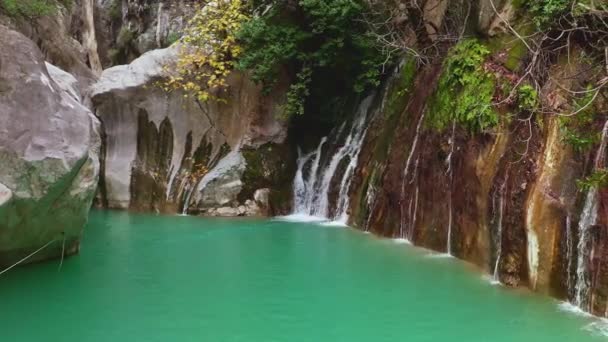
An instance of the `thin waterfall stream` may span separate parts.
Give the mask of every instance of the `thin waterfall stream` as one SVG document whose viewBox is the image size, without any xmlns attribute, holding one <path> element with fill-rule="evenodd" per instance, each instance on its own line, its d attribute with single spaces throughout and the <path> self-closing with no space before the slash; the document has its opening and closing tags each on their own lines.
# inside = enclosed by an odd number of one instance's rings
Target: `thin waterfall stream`
<svg viewBox="0 0 608 342">
<path fill-rule="evenodd" d="M 592 226 L 596 224 L 598 213 L 598 191 L 596 187 L 592 187 L 588 191 L 579 223 L 579 239 L 577 247 L 578 252 L 576 273 L 577 277 L 574 293 L 574 304 L 584 310 L 588 310 L 590 305 L 589 301 L 590 289 L 589 259 L 591 251 L 591 241 L 589 231 Z M 606 121 L 602 131 L 601 142 L 596 154 L 594 165 L 594 171 L 604 167 L 606 148 L 608 141 L 608 121 Z"/>
<path fill-rule="evenodd" d="M 499 190 L 498 216 L 497 224 L 496 253 L 496 258 L 495 265 L 493 271 L 493 282 L 500 283 L 500 275 L 499 271 L 500 263 L 502 256 L 502 246 L 503 224 L 503 220 L 505 201 L 506 189 L 507 179 L 505 179 Z"/>
</svg>

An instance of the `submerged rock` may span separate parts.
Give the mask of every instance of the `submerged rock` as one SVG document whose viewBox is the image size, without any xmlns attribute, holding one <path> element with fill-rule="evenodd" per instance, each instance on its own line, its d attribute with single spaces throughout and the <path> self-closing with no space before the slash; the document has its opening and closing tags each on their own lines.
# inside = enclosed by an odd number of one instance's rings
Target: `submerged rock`
<svg viewBox="0 0 608 342">
<path fill-rule="evenodd" d="M 97 185 L 99 170 L 98 156 L 100 145 L 98 121 L 80 101 L 74 77 L 53 66 L 45 64 L 42 54 L 34 43 L 21 34 L 0 25 L 0 134 L 0 266 L 10 265 L 43 246 L 49 244 L 47 248 L 26 261 L 31 262 L 61 255 L 63 248 L 68 255 L 77 252 L 81 235 Z"/>
</svg>

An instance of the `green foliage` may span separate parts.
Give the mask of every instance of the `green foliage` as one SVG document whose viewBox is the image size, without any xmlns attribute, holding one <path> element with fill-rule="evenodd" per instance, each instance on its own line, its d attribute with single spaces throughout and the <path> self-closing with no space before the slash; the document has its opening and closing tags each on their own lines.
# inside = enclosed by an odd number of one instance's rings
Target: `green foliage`
<svg viewBox="0 0 608 342">
<path fill-rule="evenodd" d="M 527 0 L 525 5 L 532 15 L 535 24 L 540 28 L 546 27 L 552 23 L 561 15 L 567 12 L 570 7 L 572 0 Z"/>
<path fill-rule="evenodd" d="M 519 110 L 526 112 L 534 112 L 538 109 L 539 101 L 538 94 L 535 88 L 528 84 L 524 84 L 517 88 L 517 102 Z"/>
<path fill-rule="evenodd" d="M 109 16 L 112 20 L 116 20 L 121 19 L 122 15 L 121 0 L 112 0 L 111 4 L 110 5 L 108 14 Z"/>
<path fill-rule="evenodd" d="M 165 65 L 165 69 L 170 75 L 166 81 L 161 84 L 162 88 L 168 92 L 178 90 L 186 92 L 185 97 L 192 96 L 203 103 L 209 100 L 224 101 L 220 93 L 228 87 L 227 78 L 235 66 L 235 61 L 243 51 L 237 40 L 236 34 L 240 31 L 241 27 L 249 18 L 246 12 L 246 4 L 241 0 L 217 0 L 196 8 L 195 14 L 190 20 L 182 40 L 184 45 L 180 51 L 178 61 L 173 65 Z"/>
<path fill-rule="evenodd" d="M 584 152 L 590 150 L 595 144 L 599 142 L 601 135 L 595 128 L 594 124 L 595 118 L 595 111 L 592 105 L 589 105 L 593 98 L 593 93 L 590 92 L 581 98 L 575 100 L 573 112 L 578 112 L 574 115 L 562 116 L 559 117 L 559 123 L 563 133 L 563 140 L 571 146 L 577 152 Z"/>
<path fill-rule="evenodd" d="M 593 188 L 602 188 L 608 186 L 608 169 L 599 169 L 594 171 L 591 175 L 581 180 L 576 181 L 578 187 L 582 190 L 589 190 Z"/>
<path fill-rule="evenodd" d="M 136 32 L 128 27 L 127 26 L 123 26 L 118 33 L 116 41 L 117 41 L 117 46 L 123 48 L 123 47 L 127 47 L 129 45 L 134 41 L 137 36 L 137 32 Z"/>
<path fill-rule="evenodd" d="M 166 41 L 167 45 L 169 46 L 180 40 L 180 39 L 182 36 L 180 33 L 176 32 L 172 32 L 167 36 Z"/>
<path fill-rule="evenodd" d="M 291 85 L 289 90 L 287 94 L 287 102 L 284 108 L 283 112 L 286 113 L 300 115 L 304 114 L 304 102 L 306 98 L 310 95 L 309 86 L 311 79 L 312 71 L 309 67 L 305 67 L 296 75 L 296 81 Z"/>
<path fill-rule="evenodd" d="M 299 48 L 312 35 L 301 30 L 292 23 L 272 22 L 271 18 L 263 17 L 258 17 L 244 24 L 237 36 L 244 48 L 244 52 L 239 59 L 238 63 L 238 67 L 243 70 L 249 70 L 254 81 L 262 83 L 269 88 L 276 81 L 279 69 L 279 67 L 293 60 L 302 60 L 306 58 Z"/>
<path fill-rule="evenodd" d="M 473 133 L 481 131 L 494 126 L 498 123 L 498 114 L 494 109 L 492 103 L 495 90 L 495 78 L 483 69 L 483 64 L 490 51 L 475 39 L 468 39 L 462 41 L 452 48 L 444 64 L 443 72 L 436 92 L 429 108 L 427 119 L 431 126 L 438 130 L 443 130 L 454 121 L 463 126 Z"/>
<path fill-rule="evenodd" d="M 12 17 L 21 17 L 34 18 L 54 14 L 59 9 L 59 5 L 68 8 L 72 6 L 72 0 L 62 0 L 58 1 L 52 0 L 0 0 L 0 10 L 2 10 Z"/>
<path fill-rule="evenodd" d="M 287 115 L 304 113 L 304 103 L 312 96 L 316 102 L 326 102 L 308 89 L 319 88 L 339 90 L 348 88 L 351 92 L 360 93 L 379 84 L 380 66 L 386 59 L 378 50 L 375 42 L 367 28 L 360 20 L 366 8 L 362 0 L 298 0 L 291 2 L 274 2 L 270 10 L 244 24 L 237 37 L 244 48 L 238 63 L 239 69 L 250 70 L 254 80 L 264 85 L 267 90 L 273 85 L 281 68 L 286 68 L 296 75 L 286 107 Z M 326 94 L 324 98 L 340 96 L 345 94 Z M 297 101 L 295 95 L 304 97 Z M 317 103 L 318 107 L 323 107 L 323 103 Z"/>
</svg>

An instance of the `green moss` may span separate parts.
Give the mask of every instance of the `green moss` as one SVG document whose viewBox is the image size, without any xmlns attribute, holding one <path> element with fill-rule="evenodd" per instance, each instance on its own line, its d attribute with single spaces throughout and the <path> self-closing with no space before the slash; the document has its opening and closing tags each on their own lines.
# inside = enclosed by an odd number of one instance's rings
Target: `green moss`
<svg viewBox="0 0 608 342">
<path fill-rule="evenodd" d="M 415 61 L 412 59 L 408 59 L 401 67 L 397 80 L 390 86 L 387 103 L 387 109 L 384 114 L 385 117 L 390 117 L 400 112 L 405 106 L 409 97 L 409 94 L 412 89 L 415 76 L 417 70 Z"/>
<path fill-rule="evenodd" d="M 399 126 L 400 119 L 408 103 L 413 86 L 417 68 L 414 60 L 410 59 L 401 66 L 399 77 L 389 86 L 385 108 L 383 115 L 384 119 L 380 134 L 378 136 L 378 142 L 376 143 L 374 156 L 375 160 L 383 162 L 387 157 L 390 145 L 393 140 L 396 130 Z"/>
<path fill-rule="evenodd" d="M 430 102 L 427 114 L 427 125 L 441 132 L 454 121 L 468 129 L 472 133 L 483 131 L 498 124 L 499 118 L 497 113 L 492 104 L 496 83 L 494 76 L 484 71 L 483 65 L 490 52 L 488 48 L 474 39 L 466 39 L 452 48 L 444 64 L 443 72 L 437 89 Z"/>
</svg>

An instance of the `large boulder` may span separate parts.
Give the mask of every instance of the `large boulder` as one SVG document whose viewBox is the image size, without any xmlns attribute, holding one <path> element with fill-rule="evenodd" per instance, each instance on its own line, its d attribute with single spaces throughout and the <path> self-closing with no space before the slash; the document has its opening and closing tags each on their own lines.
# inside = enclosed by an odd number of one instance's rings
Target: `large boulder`
<svg viewBox="0 0 608 342">
<path fill-rule="evenodd" d="M 0 25 L 0 128 L 0 266 L 10 265 L 42 247 L 47 246 L 26 261 L 31 262 L 61 255 L 63 249 L 67 255 L 77 252 L 81 235 L 97 185 L 99 168 L 98 155 L 100 144 L 98 121 L 80 101 L 79 94 L 74 87 L 77 83 L 74 77 L 57 68 L 46 65 L 41 52 L 33 42 L 21 34 Z"/>
<path fill-rule="evenodd" d="M 228 79 L 229 88 L 224 95 L 226 103 L 213 102 L 201 103 L 178 91 L 167 93 L 157 83 L 167 76 L 165 67 L 174 63 L 178 57 L 179 46 L 150 51 L 129 64 L 106 69 L 99 80 L 91 89 L 90 94 L 95 112 L 103 124 L 105 138 L 100 203 L 106 207 L 152 212 L 186 212 L 189 203 L 197 213 L 212 206 L 224 206 L 223 200 L 210 203 L 209 198 L 220 196 L 214 191 L 204 189 L 207 185 L 224 194 L 229 193 L 231 199 L 235 199 L 239 189 L 236 185 L 229 191 L 224 191 L 228 185 L 217 181 L 207 182 L 213 174 L 216 179 L 231 179 L 232 186 L 238 184 L 230 167 L 226 169 L 231 175 L 222 175 L 223 166 L 234 160 L 235 153 L 243 148 L 255 149 L 269 142 L 280 144 L 286 139 L 287 123 L 279 119 L 280 109 L 285 97 L 286 82 L 281 82 L 270 95 L 264 95 L 261 88 L 241 73 L 233 72 Z M 244 174 L 241 166 L 236 176 Z"/>
</svg>

